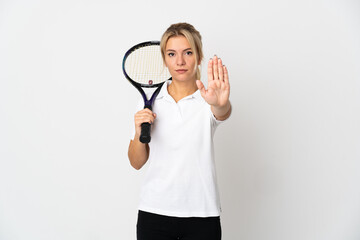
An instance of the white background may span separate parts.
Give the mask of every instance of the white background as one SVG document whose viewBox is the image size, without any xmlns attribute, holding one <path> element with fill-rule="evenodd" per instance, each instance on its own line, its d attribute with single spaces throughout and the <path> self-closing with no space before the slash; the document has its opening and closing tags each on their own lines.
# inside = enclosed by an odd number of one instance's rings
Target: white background
<svg viewBox="0 0 360 240">
<path fill-rule="evenodd" d="M 169 24 L 183 21 L 190 22 L 202 33 L 206 60 L 215 54 L 221 57 L 230 71 L 232 114 L 231 119 L 218 128 L 215 140 L 219 186 L 221 191 L 223 240 L 360 240 L 360 2 L 356 0 L 308 0 L 300 1 L 272 0 L 219 1 L 201 0 L 168 1 L 74 0 L 53 1 L 37 0 L 0 0 L 0 240 L 90 240 L 135 239 L 136 211 L 141 180 L 146 168 L 139 171 L 132 169 L 126 157 L 133 111 L 139 96 L 138 92 L 124 79 L 121 68 L 122 57 L 127 49 L 138 42 L 159 39 Z"/>
</svg>

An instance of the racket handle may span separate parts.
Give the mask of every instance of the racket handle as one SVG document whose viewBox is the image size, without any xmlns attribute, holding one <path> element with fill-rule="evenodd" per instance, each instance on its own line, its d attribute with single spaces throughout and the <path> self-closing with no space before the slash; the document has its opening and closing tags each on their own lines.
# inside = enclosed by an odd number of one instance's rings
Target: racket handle
<svg viewBox="0 0 360 240">
<path fill-rule="evenodd" d="M 147 122 L 141 124 L 141 129 L 140 142 L 145 143 L 149 143 L 151 139 L 150 132 L 151 128 L 151 124 Z"/>
</svg>

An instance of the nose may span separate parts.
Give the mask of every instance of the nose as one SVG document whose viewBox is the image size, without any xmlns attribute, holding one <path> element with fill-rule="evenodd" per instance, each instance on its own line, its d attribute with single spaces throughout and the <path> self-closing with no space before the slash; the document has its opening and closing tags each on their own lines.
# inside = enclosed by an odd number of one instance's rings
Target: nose
<svg viewBox="0 0 360 240">
<path fill-rule="evenodd" d="M 183 56 L 184 55 L 179 54 L 177 57 L 177 65 L 179 66 L 181 66 L 185 65 L 185 60 Z"/>
</svg>

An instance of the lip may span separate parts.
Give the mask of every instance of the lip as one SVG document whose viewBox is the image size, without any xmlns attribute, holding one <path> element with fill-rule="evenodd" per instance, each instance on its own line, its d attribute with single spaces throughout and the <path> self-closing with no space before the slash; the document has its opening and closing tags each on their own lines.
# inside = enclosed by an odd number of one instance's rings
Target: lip
<svg viewBox="0 0 360 240">
<path fill-rule="evenodd" d="M 181 74 L 187 72 L 187 69 L 178 69 L 175 71 Z"/>
</svg>

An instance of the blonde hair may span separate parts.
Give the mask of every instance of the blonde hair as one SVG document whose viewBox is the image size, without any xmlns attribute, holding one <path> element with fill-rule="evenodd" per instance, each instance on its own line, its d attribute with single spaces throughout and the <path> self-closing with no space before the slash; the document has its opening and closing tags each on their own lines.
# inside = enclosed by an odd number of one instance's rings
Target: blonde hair
<svg viewBox="0 0 360 240">
<path fill-rule="evenodd" d="M 202 44 L 201 37 L 200 33 L 190 24 L 186 23 L 176 23 L 178 24 L 173 24 L 166 30 L 162 36 L 160 44 L 161 52 L 164 63 L 165 61 L 165 54 L 167 41 L 172 37 L 179 36 L 184 36 L 188 41 L 194 54 L 196 63 L 196 79 L 200 79 L 201 75 L 201 71 L 199 66 L 203 58 Z"/>
</svg>

